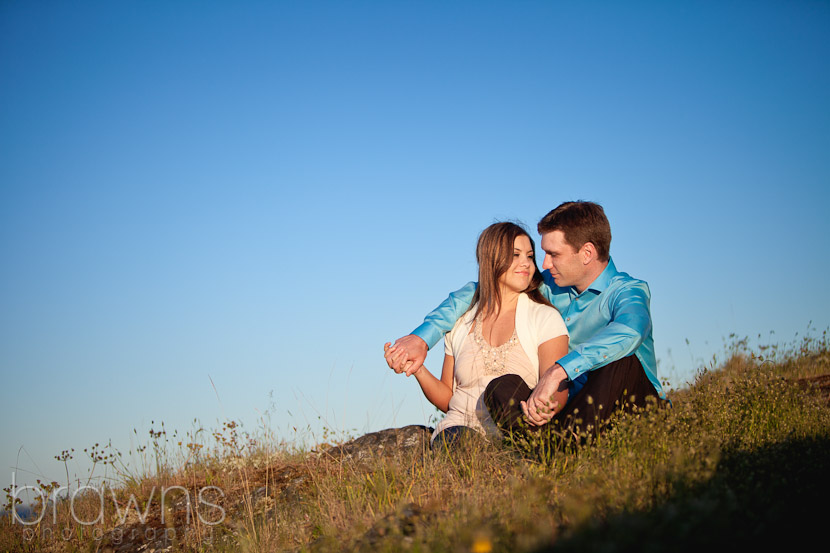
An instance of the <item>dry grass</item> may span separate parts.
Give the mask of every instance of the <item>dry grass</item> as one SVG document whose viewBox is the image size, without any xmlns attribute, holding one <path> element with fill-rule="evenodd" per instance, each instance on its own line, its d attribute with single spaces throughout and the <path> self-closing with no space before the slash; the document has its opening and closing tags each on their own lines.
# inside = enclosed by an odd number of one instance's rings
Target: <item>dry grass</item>
<svg viewBox="0 0 830 553">
<path fill-rule="evenodd" d="M 767 546 L 783 539 L 789 544 L 819 536 L 822 511 L 812 508 L 830 492 L 830 405 L 820 376 L 830 374 L 830 356 L 825 335 L 764 355 L 738 347 L 720 368 L 701 373 L 688 389 L 671 392 L 672 410 L 652 410 L 620 416 L 609 430 L 586 445 L 552 452 L 523 451 L 475 441 L 456 452 L 404 451 L 358 463 L 296 450 L 264 432 L 253 437 L 230 421 L 206 440 L 201 430 L 180 441 L 156 432 L 146 448 L 149 468 L 144 475 L 128 475 L 117 488 L 106 491 L 103 513 L 98 523 L 85 526 L 74 522 L 66 501 L 56 504 L 56 520 L 46 517 L 40 525 L 27 527 L 3 520 L 0 551 L 73 551 L 134 550 L 147 541 L 148 528 L 173 538 L 155 542 L 176 551 L 497 551 L 582 550 L 689 550 L 717 546 Z M 101 513 L 99 496 L 90 492 L 75 502 L 75 514 L 89 522 Z M 214 491 L 188 512 L 186 500 L 208 487 Z M 129 528 L 143 530 L 135 541 L 125 540 Z M 160 489 L 168 490 L 165 511 L 159 500 Z M 131 496 L 139 506 L 124 518 Z M 137 513 L 149 506 L 144 524 Z M 112 531 L 118 526 L 122 531 L 121 540 Z"/>
</svg>

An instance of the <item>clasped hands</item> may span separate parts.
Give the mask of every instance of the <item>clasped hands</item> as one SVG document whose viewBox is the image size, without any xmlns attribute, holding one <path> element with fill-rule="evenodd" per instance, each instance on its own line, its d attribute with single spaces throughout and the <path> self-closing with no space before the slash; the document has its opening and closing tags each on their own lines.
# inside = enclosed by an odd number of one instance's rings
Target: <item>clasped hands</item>
<svg viewBox="0 0 830 553">
<path fill-rule="evenodd" d="M 553 399 L 555 394 L 567 389 L 567 375 L 562 367 L 557 364 L 552 368 L 545 372 L 527 400 L 520 402 L 521 408 L 528 423 L 534 426 L 541 426 L 548 423 L 563 405 Z M 384 344 L 384 357 L 389 367 L 398 374 L 405 373 L 407 377 L 417 373 L 422 368 L 429 349 L 423 339 L 417 336 L 410 334 L 396 340 L 394 345 L 388 342 Z"/>
<path fill-rule="evenodd" d="M 388 342 L 384 344 L 384 357 L 389 367 L 398 374 L 405 373 L 407 377 L 411 376 L 419 371 L 423 365 L 429 349 L 425 341 L 416 335 L 410 334 L 396 340 L 393 346 Z"/>
<path fill-rule="evenodd" d="M 527 422 L 533 426 L 541 426 L 548 423 L 562 408 L 567 398 L 567 387 L 568 377 L 566 372 L 559 364 L 555 364 L 552 368 L 544 373 L 526 401 L 521 401 L 520 405 Z M 558 402 L 554 397 L 560 398 Z"/>
</svg>

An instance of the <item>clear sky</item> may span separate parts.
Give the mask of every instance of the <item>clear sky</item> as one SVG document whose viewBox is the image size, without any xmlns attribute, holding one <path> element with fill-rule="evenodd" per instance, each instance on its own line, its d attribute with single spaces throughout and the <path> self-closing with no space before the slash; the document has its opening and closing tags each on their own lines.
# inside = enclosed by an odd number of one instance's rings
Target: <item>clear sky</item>
<svg viewBox="0 0 830 553">
<path fill-rule="evenodd" d="M 11 0 L 0 3 L 0 362 L 4 411 L 0 432 L 2 485 L 41 478 L 65 481 L 64 466 L 52 457 L 75 447 L 70 477 L 86 477 L 82 448 L 111 440 L 122 453 L 147 442 L 152 420 L 183 433 L 198 424 L 210 430 L 233 418 L 253 432 L 267 412 L 272 430 L 289 441 L 306 429 L 322 440 L 322 429 L 365 431 L 429 422 L 435 411 L 422 397 L 417 382 L 387 370 L 381 345 L 409 332 L 451 291 L 476 277 L 474 246 L 479 231 L 496 220 L 521 220 L 534 232 L 537 219 L 564 200 L 591 199 L 604 205 L 613 230 L 612 256 L 618 268 L 649 282 L 660 376 L 679 386 L 720 351 L 731 333 L 761 341 L 791 342 L 812 324 L 818 334 L 830 325 L 827 248 L 830 171 L 830 3 L 822 1 L 578 2 L 380 2 L 50 2 Z M 440 371 L 440 347 L 428 356 L 428 369 Z"/>
</svg>

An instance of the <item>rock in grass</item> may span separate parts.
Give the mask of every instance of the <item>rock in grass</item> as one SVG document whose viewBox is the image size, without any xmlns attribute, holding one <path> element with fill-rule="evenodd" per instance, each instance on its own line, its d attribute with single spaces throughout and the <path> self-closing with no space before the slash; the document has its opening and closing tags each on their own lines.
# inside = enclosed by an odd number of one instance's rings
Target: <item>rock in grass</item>
<svg viewBox="0 0 830 553">
<path fill-rule="evenodd" d="M 325 456 L 343 460 L 352 460 L 358 462 L 362 462 L 406 451 L 425 451 L 429 449 L 429 442 L 433 429 L 422 425 L 411 425 L 399 428 L 391 428 L 366 434 L 349 442 L 318 453 Z"/>
</svg>

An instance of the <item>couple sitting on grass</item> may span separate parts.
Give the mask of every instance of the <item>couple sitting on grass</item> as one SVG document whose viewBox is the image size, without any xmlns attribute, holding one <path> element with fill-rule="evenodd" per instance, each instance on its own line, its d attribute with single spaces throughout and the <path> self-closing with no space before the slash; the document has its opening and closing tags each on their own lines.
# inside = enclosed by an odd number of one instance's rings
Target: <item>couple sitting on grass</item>
<svg viewBox="0 0 830 553">
<path fill-rule="evenodd" d="M 385 359 L 394 372 L 415 376 L 428 400 L 446 414 L 433 433 L 432 445 L 452 446 L 463 434 L 544 436 L 545 442 L 557 435 L 579 435 L 600 430 L 615 411 L 646 407 L 649 397 L 663 405 L 666 398 L 657 377 L 647 283 L 618 271 L 609 255 L 611 231 L 602 206 L 591 202 L 565 202 L 546 215 L 538 224 L 544 258 L 542 274 L 534 261 L 534 241 L 524 228 L 509 222 L 495 223 L 482 231 L 475 251 L 479 268 L 478 283 L 472 282 L 453 293 L 411 334 L 398 339 L 394 345 L 385 344 Z M 440 380 L 422 366 L 428 351 L 445 334 L 445 356 Z"/>
</svg>

